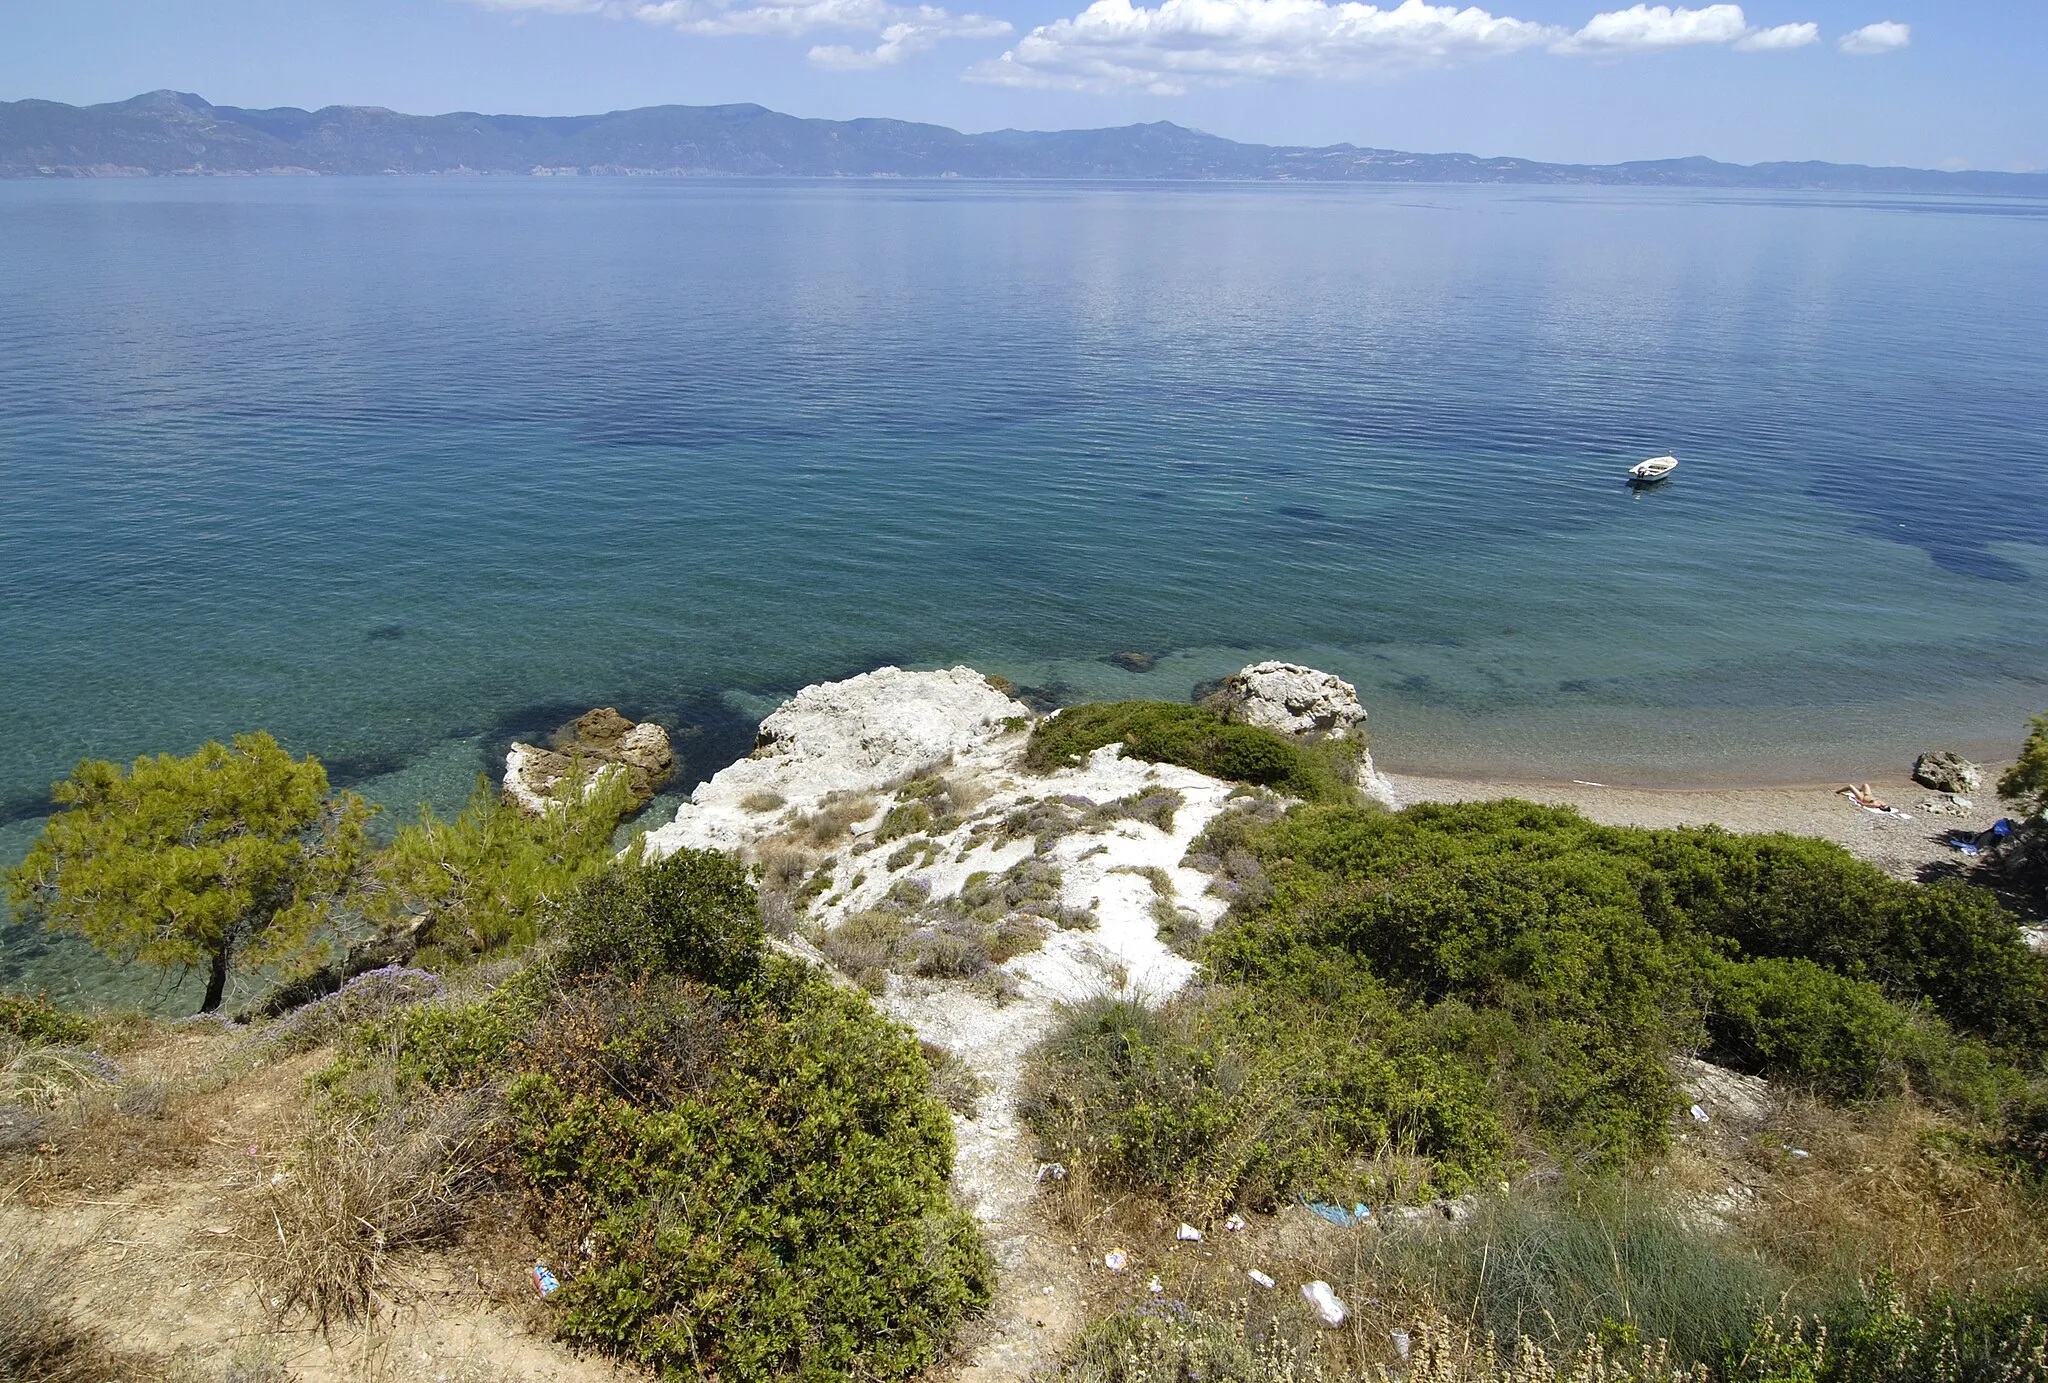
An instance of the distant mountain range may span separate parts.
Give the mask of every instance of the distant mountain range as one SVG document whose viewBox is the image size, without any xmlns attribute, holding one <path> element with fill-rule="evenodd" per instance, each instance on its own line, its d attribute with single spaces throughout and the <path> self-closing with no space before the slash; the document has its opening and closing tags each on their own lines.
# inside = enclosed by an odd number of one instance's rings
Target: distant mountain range
<svg viewBox="0 0 2048 1383">
<path fill-rule="evenodd" d="M 2048 173 L 1955 172 L 1810 162 L 1732 165 L 1701 157 L 1601 165 L 1574 165 L 1456 154 L 1417 154 L 1343 144 L 1319 148 L 1243 144 L 1164 122 L 1095 130 L 966 134 L 941 126 L 884 119 L 837 121 L 796 118 L 753 105 L 650 107 L 591 116 L 409 115 L 372 107 L 246 109 L 213 105 L 194 95 L 161 90 L 118 103 L 79 107 L 39 99 L 0 104 L 0 178 L 169 175 L 442 173 L 1027 179 L 1223 180 L 1591 185 L 2048 196 Z"/>
</svg>

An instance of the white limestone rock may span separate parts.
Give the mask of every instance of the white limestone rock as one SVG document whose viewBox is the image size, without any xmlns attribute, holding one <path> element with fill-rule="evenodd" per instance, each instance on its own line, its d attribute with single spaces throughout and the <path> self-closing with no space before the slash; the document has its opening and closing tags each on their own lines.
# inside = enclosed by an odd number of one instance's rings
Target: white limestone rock
<svg viewBox="0 0 2048 1383">
<path fill-rule="evenodd" d="M 963 666 L 941 671 L 911 672 L 888 666 L 843 681 L 808 686 L 761 722 L 755 753 L 700 785 L 670 824 L 648 834 L 647 850 L 656 859 L 682 847 L 736 849 L 763 834 L 760 815 L 743 804 L 774 797 L 796 810 L 811 810 L 829 793 L 857 795 L 932 769 L 1014 733 L 1031 717 L 1028 708 L 996 690 L 981 673 Z"/>
<path fill-rule="evenodd" d="M 1292 663 L 1268 661 L 1251 665 L 1225 679 L 1218 696 L 1227 718 L 1292 736 L 1335 739 L 1352 738 L 1361 732 L 1368 714 L 1358 700 L 1355 686 L 1331 674 Z"/>
<path fill-rule="evenodd" d="M 1225 679 L 1213 701 L 1229 719 L 1303 739 L 1365 740 L 1366 713 L 1353 685 L 1335 675 L 1296 664 L 1270 660 L 1248 666 Z M 1392 782 L 1376 770 L 1369 749 L 1361 749 L 1358 762 L 1358 785 L 1363 794 L 1394 811 L 1401 805 Z"/>
</svg>

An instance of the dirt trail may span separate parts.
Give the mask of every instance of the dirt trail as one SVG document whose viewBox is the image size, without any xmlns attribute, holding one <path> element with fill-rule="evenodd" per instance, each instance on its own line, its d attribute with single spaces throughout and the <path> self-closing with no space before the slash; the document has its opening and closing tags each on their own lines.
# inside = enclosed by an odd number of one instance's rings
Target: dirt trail
<svg viewBox="0 0 2048 1383">
<path fill-rule="evenodd" d="M 278 1321 L 250 1276 L 249 1236 L 260 1231 L 251 1214 L 303 1107 L 303 1080 L 327 1055 L 315 1053 L 259 1069 L 174 1111 L 188 1148 L 165 1165 L 67 1169 L 61 1178 L 33 1172 L 0 1200 L 0 1241 L 51 1250 L 66 1262 L 74 1317 L 97 1328 L 123 1353 L 192 1364 L 208 1377 L 234 1361 L 280 1366 L 301 1383 L 453 1383 L 595 1383 L 632 1377 L 598 1361 L 581 1359 L 539 1333 L 514 1303 L 522 1264 L 485 1274 L 461 1255 L 424 1255 L 395 1266 L 391 1309 L 366 1331 L 338 1326 L 327 1336 L 303 1321 Z M 184 1038 L 132 1060 L 130 1068 L 159 1076 L 202 1072 L 209 1062 L 233 1062 L 236 1038 Z"/>
</svg>

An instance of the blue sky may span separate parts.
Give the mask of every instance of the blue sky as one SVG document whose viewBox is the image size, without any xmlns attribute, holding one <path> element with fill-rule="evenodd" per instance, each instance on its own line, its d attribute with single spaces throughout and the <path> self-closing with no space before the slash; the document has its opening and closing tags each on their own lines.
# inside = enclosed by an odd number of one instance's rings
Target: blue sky
<svg viewBox="0 0 2048 1383">
<path fill-rule="evenodd" d="M 459 109 L 562 115 L 662 103 L 756 102 L 795 114 L 839 118 L 881 114 L 966 128 L 1064 128 L 1167 119 L 1239 139 L 1602 161 L 1701 154 L 1745 162 L 1778 158 L 2006 169 L 2048 168 L 2048 0 L 1762 0 L 1746 5 L 1657 6 L 1506 0 L 1480 8 L 1387 0 L 1383 6 L 1328 0 L 0 0 L 0 100 L 32 96 L 88 104 L 169 86 L 237 106 L 363 104 L 426 113 Z"/>
</svg>

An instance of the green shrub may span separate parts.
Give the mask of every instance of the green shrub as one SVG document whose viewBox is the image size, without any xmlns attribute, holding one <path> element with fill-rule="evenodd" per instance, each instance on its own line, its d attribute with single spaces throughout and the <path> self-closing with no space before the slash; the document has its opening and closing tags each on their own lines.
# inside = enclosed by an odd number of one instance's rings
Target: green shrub
<svg viewBox="0 0 2048 1383">
<path fill-rule="evenodd" d="M 87 1019 L 61 1010 L 45 996 L 0 994 L 0 1033 L 10 1036 L 23 1045 L 82 1044 L 92 1037 L 93 1026 Z"/>
<path fill-rule="evenodd" d="M 2048 714 L 2032 718 L 2026 740 L 2016 761 L 2000 778 L 1996 788 L 2001 796 L 2013 802 L 2030 816 L 2048 812 Z"/>
<path fill-rule="evenodd" d="M 1647 1120 L 1631 1123 L 1626 1107 L 1661 1084 L 1652 1066 L 1705 1031 L 1715 1051 L 1746 1069 L 1799 1075 L 1843 1095 L 1874 1090 L 1886 1065 L 1964 1107 L 1981 1109 L 2015 1078 L 1998 1064 L 2034 1065 L 2045 1044 L 2048 968 L 2022 944 L 2015 921 L 1982 889 L 1898 883 L 1827 842 L 1699 830 L 1655 831 L 1599 827 L 1568 810 L 1510 802 L 1417 807 L 1396 815 L 1331 808 L 1299 808 L 1275 824 L 1241 833 L 1264 878 L 1259 896 L 1242 901 L 1206 954 L 1219 978 L 1269 987 L 1312 975 L 1330 949 L 1354 956 L 1421 1002 L 1453 995 L 1481 1009 L 1511 1012 L 1527 1036 L 1516 1062 L 1538 1128 L 1619 1149 L 1655 1141 Z"/>
<path fill-rule="evenodd" d="M 1628 869 L 1586 853 L 1547 859 L 1512 856 L 1490 865 L 1456 857 L 1435 865 L 1421 861 L 1390 877 L 1322 876 L 1272 860 L 1273 836 L 1304 844 L 1308 826 L 1290 821 L 1276 828 L 1260 847 L 1279 891 L 1268 907 L 1219 931 L 1204 953 L 1213 974 L 1220 980 L 1333 1000 L 1328 954 L 1347 956 L 1390 988 L 1412 1013 L 1452 1000 L 1473 1012 L 1506 1018 L 1493 1026 L 1507 1079 L 1500 1092 L 1521 1117 L 1562 1150 L 1614 1159 L 1663 1147 L 1677 1095 L 1666 1066 L 1667 1053 L 1684 1044 L 1697 1022 L 1684 955 L 1672 951 L 1645 918 Z"/>
<path fill-rule="evenodd" d="M 1805 959 L 1766 958 L 1717 964 L 1710 971 L 1713 1001 L 1707 1024 L 1711 1045 L 1702 1055 L 1734 1069 L 1776 1079 L 1793 1078 L 1842 1098 L 1864 1098 L 1885 1087 L 1887 1069 L 1900 1059 L 1910 1039 L 1910 1021 L 1873 983 L 1849 979 Z"/>
<path fill-rule="evenodd" d="M 1504 1166 L 1509 1141 L 1487 1089 L 1487 1065 L 1454 1040 L 1438 1041 L 1383 1000 L 1373 1005 L 1370 982 L 1340 1017 L 1304 1003 L 1240 1000 L 1222 993 L 1184 995 L 1155 1010 L 1136 1000 L 1106 998 L 1073 1007 L 1035 1053 L 1020 1093 L 1019 1114 L 1038 1137 L 1045 1159 L 1086 1167 L 1105 1185 L 1162 1193 L 1190 1218 L 1209 1218 L 1231 1205 L 1270 1207 L 1303 1190 L 1378 1200 L 1426 1189 L 1454 1191 Z"/>
<path fill-rule="evenodd" d="M 552 928 L 559 947 L 555 963 L 566 976 L 604 972 L 628 976 L 662 973 L 682 974 L 720 991 L 736 991 L 755 977 L 765 940 L 754 887 L 745 866 L 731 857 L 714 852 L 683 849 L 657 862 L 637 867 L 612 867 L 589 880 L 570 897 Z"/>
<path fill-rule="evenodd" d="M 1092 751 L 1112 743 L 1122 744 L 1127 757 L 1182 766 L 1219 778 L 1268 788 L 1311 802 L 1348 802 L 1354 800 L 1356 742 L 1340 741 L 1307 745 L 1263 728 L 1229 723 L 1211 710 L 1177 703 L 1129 701 L 1072 706 L 1034 726 L 1025 754 L 1025 764 L 1041 771 L 1077 765 Z"/>
<path fill-rule="evenodd" d="M 408 1010 L 357 1036 L 324 1083 L 335 1102 L 405 1099 L 488 1083 L 504 1091 L 509 1158 L 563 1288 L 552 1298 L 558 1333 L 670 1377 L 901 1379 L 930 1365 L 962 1318 L 987 1302 L 992 1265 L 971 1221 L 948 1197 L 952 1122 L 912 1037 L 802 964 L 766 953 L 745 869 L 723 856 L 685 850 L 653 866 L 618 865 L 583 885 L 560 913 L 557 951 L 481 1001 L 464 1007 Z"/>
</svg>

